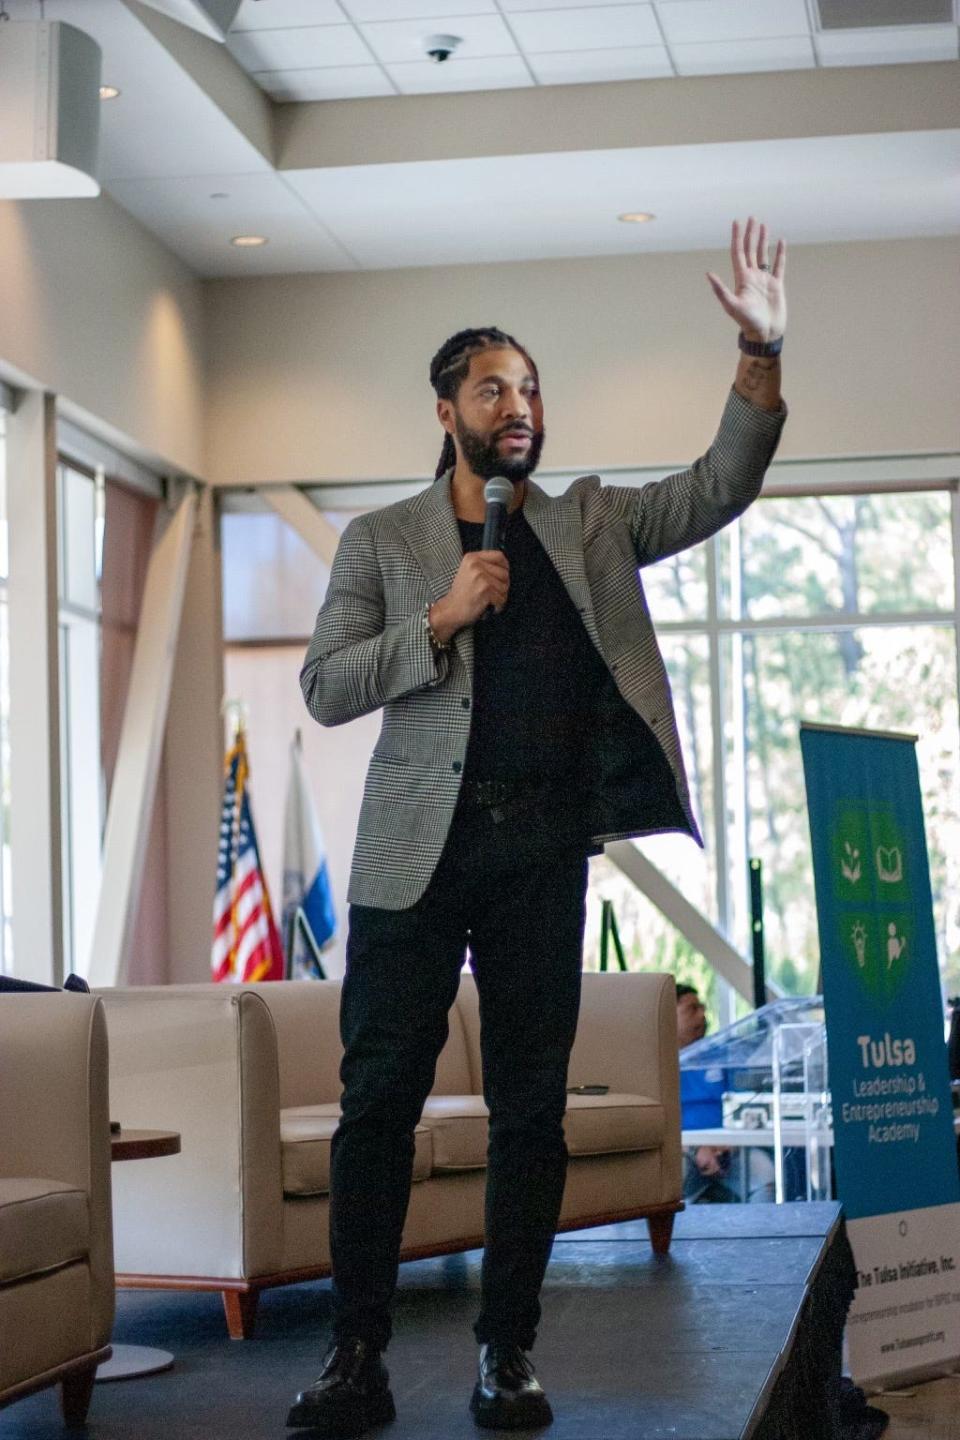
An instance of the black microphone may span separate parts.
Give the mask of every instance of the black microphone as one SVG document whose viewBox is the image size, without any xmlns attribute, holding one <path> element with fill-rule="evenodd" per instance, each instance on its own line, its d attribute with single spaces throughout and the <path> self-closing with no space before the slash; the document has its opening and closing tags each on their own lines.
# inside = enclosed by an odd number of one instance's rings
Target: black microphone
<svg viewBox="0 0 960 1440">
<path fill-rule="evenodd" d="M 504 550 L 508 507 L 514 493 L 513 484 L 504 477 L 493 477 L 486 482 L 484 489 L 486 507 L 481 550 Z M 483 614 L 485 620 L 496 613 L 493 605 L 488 605 Z"/>
<path fill-rule="evenodd" d="M 486 508 L 481 549 L 485 551 L 492 550 L 503 550 L 504 546 L 506 525 L 509 505 L 514 493 L 513 483 L 503 477 L 493 477 L 486 482 L 484 489 Z"/>
</svg>

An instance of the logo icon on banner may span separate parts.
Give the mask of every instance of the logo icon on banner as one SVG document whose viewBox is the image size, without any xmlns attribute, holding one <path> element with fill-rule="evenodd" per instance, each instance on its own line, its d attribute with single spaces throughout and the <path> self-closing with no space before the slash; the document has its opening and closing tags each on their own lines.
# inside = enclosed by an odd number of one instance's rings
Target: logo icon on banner
<svg viewBox="0 0 960 1440">
<path fill-rule="evenodd" d="M 898 847 L 890 847 L 878 846 L 876 853 L 876 860 L 878 876 L 881 883 L 894 884 L 902 880 L 903 876 L 901 852 Z"/>
</svg>

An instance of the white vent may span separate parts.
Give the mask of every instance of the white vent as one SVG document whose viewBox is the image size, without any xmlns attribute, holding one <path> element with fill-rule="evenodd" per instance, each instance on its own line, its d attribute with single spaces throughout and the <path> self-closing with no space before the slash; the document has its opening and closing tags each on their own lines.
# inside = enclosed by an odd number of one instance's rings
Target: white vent
<svg viewBox="0 0 960 1440">
<path fill-rule="evenodd" d="M 99 132 L 101 52 L 93 38 L 74 27 L 60 22 L 10 22 L 0 25 L 0 198 L 12 199 L 96 196 L 101 192 L 96 173 Z"/>
<path fill-rule="evenodd" d="M 952 0 L 817 0 L 819 10 L 820 28 L 824 31 L 871 27 L 891 27 L 949 23 L 953 21 Z"/>
</svg>

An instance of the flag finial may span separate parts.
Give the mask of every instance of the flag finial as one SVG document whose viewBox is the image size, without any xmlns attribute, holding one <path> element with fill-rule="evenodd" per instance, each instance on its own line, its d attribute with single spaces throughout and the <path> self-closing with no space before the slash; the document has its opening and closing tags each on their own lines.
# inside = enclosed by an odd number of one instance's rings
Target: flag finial
<svg viewBox="0 0 960 1440">
<path fill-rule="evenodd" d="M 248 705 L 242 697 L 224 697 L 221 706 L 221 714 L 229 720 L 231 731 L 231 739 L 235 741 L 240 733 L 247 731 Z"/>
</svg>

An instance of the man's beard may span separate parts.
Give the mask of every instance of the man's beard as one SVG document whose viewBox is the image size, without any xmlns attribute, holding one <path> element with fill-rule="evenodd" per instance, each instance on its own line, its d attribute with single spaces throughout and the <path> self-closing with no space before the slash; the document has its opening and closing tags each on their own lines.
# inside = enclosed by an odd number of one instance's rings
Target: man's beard
<svg viewBox="0 0 960 1440">
<path fill-rule="evenodd" d="M 501 475 L 514 483 L 523 482 L 535 471 L 539 462 L 546 433 L 542 428 L 539 433 L 531 432 L 525 427 L 517 427 L 518 432 L 530 434 L 530 444 L 525 454 L 502 454 L 498 447 L 499 440 L 504 434 L 511 433 L 511 427 L 505 427 L 495 436 L 488 440 L 477 432 L 468 428 L 458 413 L 456 417 L 456 434 L 465 460 L 474 474 L 485 480 Z"/>
</svg>

